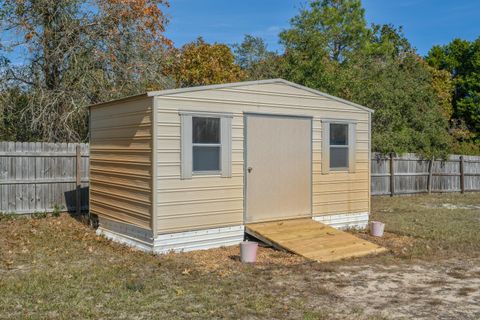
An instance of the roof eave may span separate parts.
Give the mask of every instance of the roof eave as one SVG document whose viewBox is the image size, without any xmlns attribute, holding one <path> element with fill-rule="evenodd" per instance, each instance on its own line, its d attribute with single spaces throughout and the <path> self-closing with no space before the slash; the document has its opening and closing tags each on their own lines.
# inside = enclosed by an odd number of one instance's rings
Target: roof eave
<svg viewBox="0 0 480 320">
<path fill-rule="evenodd" d="M 90 105 L 88 105 L 88 108 L 96 107 L 113 103 L 114 102 L 120 102 L 124 101 L 133 100 L 145 97 L 149 97 L 148 93 L 141 93 L 143 94 L 138 94 L 124 97 L 119 99 L 114 99 L 103 102 L 98 103 Z"/>
</svg>

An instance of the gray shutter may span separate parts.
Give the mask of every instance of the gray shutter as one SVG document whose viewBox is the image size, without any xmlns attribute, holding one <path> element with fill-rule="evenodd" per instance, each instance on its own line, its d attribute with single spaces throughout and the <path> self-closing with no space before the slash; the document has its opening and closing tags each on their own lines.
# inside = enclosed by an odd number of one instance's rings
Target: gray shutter
<svg viewBox="0 0 480 320">
<path fill-rule="evenodd" d="M 232 118 L 230 117 L 222 117 L 221 120 L 221 171 L 222 177 L 231 177 L 232 175 L 232 128 L 231 124 Z"/>
<path fill-rule="evenodd" d="M 181 117 L 181 179 L 192 179 L 192 116 L 187 114 L 182 114 Z"/>
<path fill-rule="evenodd" d="M 354 174 L 356 167 L 356 123 L 349 123 L 348 128 L 348 134 L 349 154 L 348 153 L 349 160 L 349 172 Z"/>
<path fill-rule="evenodd" d="M 322 121 L 322 148 L 321 152 L 322 156 L 322 162 L 321 166 L 322 170 L 322 174 L 327 174 L 329 173 L 330 161 L 330 146 L 329 142 L 330 138 L 330 123 L 325 121 Z"/>
</svg>

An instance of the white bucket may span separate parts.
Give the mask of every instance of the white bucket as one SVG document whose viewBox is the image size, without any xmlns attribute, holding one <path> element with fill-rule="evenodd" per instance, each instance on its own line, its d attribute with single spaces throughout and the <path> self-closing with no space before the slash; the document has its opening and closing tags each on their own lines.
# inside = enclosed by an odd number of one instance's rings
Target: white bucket
<svg viewBox="0 0 480 320">
<path fill-rule="evenodd" d="M 384 230 L 385 224 L 381 222 L 377 221 L 372 221 L 370 225 L 370 231 L 372 236 L 378 237 L 382 237 L 384 233 Z"/>
<path fill-rule="evenodd" d="M 254 263 L 256 262 L 257 254 L 258 243 L 256 242 L 248 241 L 244 241 L 240 243 L 240 252 L 241 262 L 246 263 Z"/>
</svg>

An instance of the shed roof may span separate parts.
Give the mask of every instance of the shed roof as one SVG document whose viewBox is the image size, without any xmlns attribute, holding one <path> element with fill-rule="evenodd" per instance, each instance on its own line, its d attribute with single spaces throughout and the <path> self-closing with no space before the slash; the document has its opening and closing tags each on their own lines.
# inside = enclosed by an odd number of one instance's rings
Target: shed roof
<svg viewBox="0 0 480 320">
<path fill-rule="evenodd" d="M 151 91 L 141 94 L 128 97 L 122 99 L 118 99 L 102 103 L 95 104 L 88 107 L 96 106 L 115 101 L 142 97 L 143 96 L 148 96 L 152 97 L 157 96 L 161 96 L 173 94 L 180 93 L 209 90 L 244 86 L 255 85 L 279 83 L 293 87 L 298 89 L 307 91 L 314 94 L 337 101 L 347 104 L 368 112 L 372 113 L 375 111 L 366 107 L 341 98 L 333 96 L 317 90 L 313 89 L 286 80 L 284 79 L 279 78 L 275 79 L 271 79 L 251 81 L 247 81 L 231 83 L 199 86 L 183 88 L 161 90 L 159 91 Z"/>
</svg>

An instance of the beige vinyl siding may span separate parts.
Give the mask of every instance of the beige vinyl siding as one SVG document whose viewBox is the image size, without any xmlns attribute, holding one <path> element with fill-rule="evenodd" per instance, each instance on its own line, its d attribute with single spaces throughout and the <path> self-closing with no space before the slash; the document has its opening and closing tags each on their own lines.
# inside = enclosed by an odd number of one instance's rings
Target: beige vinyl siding
<svg viewBox="0 0 480 320">
<path fill-rule="evenodd" d="M 272 83 L 176 93 L 155 97 L 156 121 L 156 184 L 157 232 L 165 233 L 243 224 L 244 200 L 243 154 L 244 142 L 244 124 L 243 113 L 256 113 L 290 115 L 301 115 L 313 117 L 312 130 L 313 137 L 312 144 L 312 210 L 314 216 L 343 213 L 369 212 L 369 169 L 368 112 L 357 107 L 281 83 Z M 180 180 L 180 111 L 228 112 L 232 114 L 232 178 L 223 178 L 218 175 L 206 176 L 197 176 L 187 180 Z M 355 172 L 351 173 L 338 171 L 322 175 L 322 149 L 322 119 L 340 119 L 356 121 L 356 159 Z"/>
<path fill-rule="evenodd" d="M 152 229 L 152 160 L 152 107 L 153 99 L 146 96 L 112 102 L 91 107 L 90 124 L 90 211 L 99 216 L 149 229 Z"/>
</svg>

